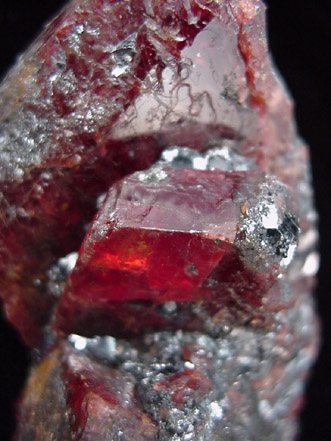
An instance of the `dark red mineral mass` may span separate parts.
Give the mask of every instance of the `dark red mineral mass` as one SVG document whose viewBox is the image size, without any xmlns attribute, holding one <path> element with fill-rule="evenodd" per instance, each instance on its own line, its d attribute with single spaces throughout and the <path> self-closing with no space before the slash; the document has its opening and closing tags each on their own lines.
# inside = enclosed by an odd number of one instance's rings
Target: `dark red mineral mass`
<svg viewBox="0 0 331 441">
<path fill-rule="evenodd" d="M 307 148 L 297 135 L 290 98 L 272 65 L 265 33 L 265 9 L 262 0 L 72 0 L 17 62 L 0 87 L 0 293 L 7 316 L 37 355 L 18 412 L 17 441 L 155 441 L 293 441 L 297 431 L 296 417 L 301 404 L 307 373 L 316 355 L 317 329 L 311 292 L 318 267 L 316 216 L 312 201 Z"/>
</svg>

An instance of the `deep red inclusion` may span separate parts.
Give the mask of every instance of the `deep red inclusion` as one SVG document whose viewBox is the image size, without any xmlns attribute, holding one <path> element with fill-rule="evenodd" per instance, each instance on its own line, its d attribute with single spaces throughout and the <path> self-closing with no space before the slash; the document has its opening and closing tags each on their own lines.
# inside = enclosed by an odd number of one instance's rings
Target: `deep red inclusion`
<svg viewBox="0 0 331 441">
<path fill-rule="evenodd" d="M 213 385 L 210 379 L 198 368 L 186 369 L 162 380 L 154 385 L 154 389 L 158 391 L 163 390 L 167 391 L 170 395 L 173 402 L 177 404 L 182 405 L 189 400 L 193 400 L 198 403 L 202 400 L 205 395 L 211 390 Z"/>
</svg>

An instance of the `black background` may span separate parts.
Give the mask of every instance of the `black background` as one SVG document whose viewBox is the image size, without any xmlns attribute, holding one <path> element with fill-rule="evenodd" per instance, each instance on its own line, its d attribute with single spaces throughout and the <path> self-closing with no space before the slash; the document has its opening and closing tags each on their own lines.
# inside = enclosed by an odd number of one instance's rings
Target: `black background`
<svg viewBox="0 0 331 441">
<path fill-rule="evenodd" d="M 311 147 L 312 164 L 316 193 L 316 202 L 320 217 L 322 265 L 319 273 L 318 304 L 323 323 L 323 344 L 321 353 L 312 375 L 308 388 L 306 404 L 302 417 L 300 441 L 328 441 L 331 437 L 331 352 L 328 348 L 331 341 L 331 330 L 329 322 L 331 307 L 331 293 L 329 293 L 328 272 L 331 254 L 329 229 L 331 225 L 330 209 L 331 173 L 330 152 L 331 122 L 329 108 L 330 102 L 330 58 L 331 24 L 330 5 L 328 0 L 305 1 L 301 0 L 268 0 L 269 41 L 274 58 L 288 85 L 295 99 L 297 119 L 300 133 Z M 60 7 L 64 2 L 60 0 L 1 0 L 0 11 L 0 76 L 14 63 L 16 57 L 39 32 L 42 26 Z M 14 403 L 23 385 L 29 361 L 29 355 L 15 331 L 0 316 L 0 440 L 9 441 L 14 428 Z"/>
</svg>

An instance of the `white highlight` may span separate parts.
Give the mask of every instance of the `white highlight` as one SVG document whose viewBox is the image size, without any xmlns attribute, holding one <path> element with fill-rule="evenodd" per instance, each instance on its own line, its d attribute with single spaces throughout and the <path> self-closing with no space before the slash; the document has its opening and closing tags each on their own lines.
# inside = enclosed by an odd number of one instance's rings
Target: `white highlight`
<svg viewBox="0 0 331 441">
<path fill-rule="evenodd" d="M 263 416 L 268 420 L 272 420 L 274 416 L 273 408 L 268 400 L 262 399 L 264 400 L 259 401 L 258 406 L 259 413 Z"/>
<path fill-rule="evenodd" d="M 262 219 L 262 223 L 264 228 L 269 229 L 274 229 L 278 227 L 279 218 L 278 215 L 277 209 L 275 205 L 269 205 L 265 208 L 267 208 L 268 212 L 267 214 L 263 214 Z"/>
<path fill-rule="evenodd" d="M 316 252 L 311 252 L 307 257 L 303 266 L 302 271 L 303 275 L 308 276 L 314 276 L 317 272 L 319 268 L 320 261 L 320 257 L 318 253 Z"/>
<path fill-rule="evenodd" d="M 188 361 L 187 361 L 184 363 L 185 367 L 186 368 L 191 370 L 195 368 L 195 365 L 192 363 Z"/>
<path fill-rule="evenodd" d="M 317 242 L 318 238 L 318 234 L 316 230 L 314 229 L 310 229 L 304 234 L 300 237 L 298 247 L 298 252 L 305 252 L 315 245 Z"/>
<path fill-rule="evenodd" d="M 164 151 L 163 151 L 162 155 L 162 159 L 168 162 L 170 162 L 174 160 L 178 155 L 179 151 L 178 152 L 178 148 L 174 148 L 172 149 L 168 149 Z"/>
<path fill-rule="evenodd" d="M 175 301 L 170 301 L 165 303 L 164 302 L 163 308 L 166 312 L 171 313 L 175 312 L 177 309 L 177 305 Z"/>
<path fill-rule="evenodd" d="M 74 334 L 70 334 L 68 338 L 69 342 L 73 344 L 76 350 L 77 350 L 81 351 L 85 349 L 87 345 L 87 339 L 78 335 Z"/>
<path fill-rule="evenodd" d="M 128 66 L 126 65 L 121 65 L 123 66 L 117 65 L 112 69 L 111 74 L 113 76 L 116 78 L 117 78 L 124 74 L 128 72 Z"/>
<path fill-rule="evenodd" d="M 97 200 L 96 205 L 98 209 L 100 209 L 106 197 L 106 193 L 104 193 L 100 194 L 97 198 Z"/>
<path fill-rule="evenodd" d="M 281 262 L 282 265 L 285 266 L 289 265 L 293 258 L 296 250 L 296 244 L 290 244 L 288 248 L 287 255 L 287 257 L 282 259 Z"/>
<path fill-rule="evenodd" d="M 211 416 L 215 419 L 221 420 L 223 417 L 224 411 L 223 413 L 223 408 L 216 402 L 211 402 L 210 405 L 211 412 Z"/>
<path fill-rule="evenodd" d="M 73 253 L 69 253 L 68 255 L 64 257 L 59 259 L 59 265 L 66 268 L 68 272 L 73 271 L 71 270 L 75 267 L 78 257 L 78 253 L 76 252 L 71 252 Z"/>
<path fill-rule="evenodd" d="M 208 163 L 208 159 L 204 157 L 197 157 L 193 159 L 193 168 L 199 170 L 207 170 Z"/>
</svg>

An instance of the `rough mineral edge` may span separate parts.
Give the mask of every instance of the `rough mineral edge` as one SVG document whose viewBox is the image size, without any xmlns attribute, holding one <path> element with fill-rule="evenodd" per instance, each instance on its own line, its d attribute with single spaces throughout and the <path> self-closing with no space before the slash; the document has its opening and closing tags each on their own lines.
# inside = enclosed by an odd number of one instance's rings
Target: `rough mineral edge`
<svg viewBox="0 0 331 441">
<path fill-rule="evenodd" d="M 298 213 L 303 233 L 308 232 L 313 216 L 307 166 L 307 150 L 296 136 L 291 101 L 272 68 L 265 37 L 264 5 L 259 1 L 185 2 L 142 2 L 76 1 L 70 3 L 23 56 L 5 79 L 1 87 L 1 211 L 1 257 L 0 266 L 2 277 L 1 294 L 8 319 L 21 331 L 26 342 L 33 344 L 40 342 L 41 328 L 47 321 L 54 299 L 45 291 L 46 271 L 57 258 L 77 249 L 84 235 L 84 227 L 94 214 L 96 197 L 105 191 L 111 183 L 128 172 L 145 168 L 156 160 L 161 150 L 173 144 L 205 149 L 228 141 L 235 150 L 256 161 L 259 168 L 270 173 L 297 191 L 291 196 L 298 201 Z M 206 67 L 212 65 L 211 74 Z"/>
</svg>

